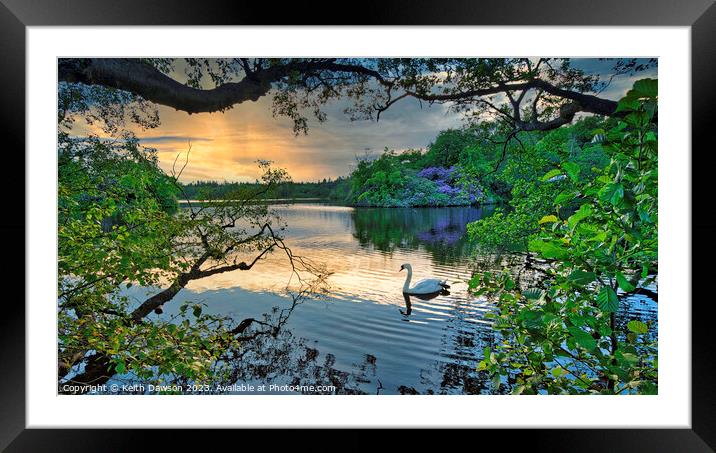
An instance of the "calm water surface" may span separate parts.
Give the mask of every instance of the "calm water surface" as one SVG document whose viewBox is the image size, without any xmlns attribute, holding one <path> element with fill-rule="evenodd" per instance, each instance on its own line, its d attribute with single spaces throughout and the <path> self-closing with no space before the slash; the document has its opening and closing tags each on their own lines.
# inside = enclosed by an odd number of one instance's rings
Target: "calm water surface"
<svg viewBox="0 0 716 453">
<path fill-rule="evenodd" d="M 354 208 L 321 204 L 293 204 L 273 207 L 287 223 L 286 242 L 295 253 L 326 265 L 330 272 L 330 295 L 322 300 L 304 302 L 293 311 L 285 327 L 286 333 L 278 338 L 264 340 L 264 353 L 256 353 L 251 360 L 265 367 L 253 366 L 237 374 L 237 382 L 322 384 L 339 382 L 341 391 L 375 394 L 424 393 L 447 394 L 493 393 L 489 385 L 474 371 L 485 347 L 493 344 L 495 335 L 484 315 L 492 309 L 490 303 L 468 295 L 466 281 L 470 278 L 475 263 L 474 248 L 466 236 L 466 224 L 490 214 L 489 208 L 464 207 L 448 208 Z M 290 275 L 290 267 L 285 255 L 276 253 L 249 271 L 222 274 L 190 283 L 165 310 L 171 313 L 185 300 L 206 302 L 209 312 L 227 314 L 239 319 L 258 317 L 275 307 L 286 308 L 291 300 L 281 295 Z M 451 285 L 450 293 L 425 300 L 413 296 L 408 299 L 401 294 L 406 273 L 398 272 L 402 263 L 412 263 L 415 281 L 427 277 L 446 278 Z M 630 319 L 656 319 L 656 304 L 645 297 L 634 297 L 627 314 Z"/>
</svg>

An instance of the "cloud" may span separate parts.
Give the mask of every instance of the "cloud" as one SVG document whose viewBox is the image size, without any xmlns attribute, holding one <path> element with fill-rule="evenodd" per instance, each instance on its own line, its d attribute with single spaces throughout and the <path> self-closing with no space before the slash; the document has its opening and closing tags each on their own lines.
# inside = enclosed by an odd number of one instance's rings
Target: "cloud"
<svg viewBox="0 0 716 453">
<path fill-rule="evenodd" d="M 379 122 L 366 120 L 353 121 L 343 112 L 349 105 L 349 101 L 334 101 L 324 107 L 329 119 L 325 122 L 309 121 L 309 135 L 294 136 L 292 122 L 285 118 L 274 118 L 271 113 L 271 98 L 263 98 L 258 101 L 240 104 L 223 113 L 206 113 L 190 115 L 160 106 L 161 126 L 155 131 L 165 133 L 142 142 L 157 148 L 161 165 L 170 167 L 177 154 L 187 152 L 189 137 L 201 137 L 201 141 L 193 139 L 189 164 L 182 175 L 182 180 L 189 181 L 204 179 L 235 181 L 253 181 L 257 175 L 256 159 L 268 159 L 274 161 L 276 165 L 285 168 L 296 181 L 310 181 L 347 175 L 351 171 L 356 155 L 361 155 L 367 150 L 377 153 L 386 148 L 399 150 L 426 147 L 442 129 L 460 127 L 461 117 L 441 105 L 427 106 L 409 98 L 396 104 L 383 114 Z"/>
</svg>

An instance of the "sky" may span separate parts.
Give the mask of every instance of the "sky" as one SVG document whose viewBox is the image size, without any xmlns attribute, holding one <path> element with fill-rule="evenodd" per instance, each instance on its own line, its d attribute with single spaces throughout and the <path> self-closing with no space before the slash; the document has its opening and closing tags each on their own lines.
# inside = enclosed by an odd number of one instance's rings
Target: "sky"
<svg viewBox="0 0 716 453">
<path fill-rule="evenodd" d="M 353 121 L 343 112 L 348 101 L 334 101 L 325 106 L 327 122 L 309 121 L 308 135 L 294 135 L 292 121 L 285 118 L 273 118 L 271 111 L 271 96 L 265 96 L 254 102 L 243 102 L 224 112 L 190 114 L 159 105 L 160 127 L 147 130 L 133 129 L 143 145 L 157 149 L 160 165 L 167 172 L 179 154 L 182 162 L 190 145 L 191 151 L 188 164 L 181 177 L 182 182 L 202 180 L 229 181 L 253 181 L 259 175 L 256 159 L 274 160 L 276 166 L 286 169 L 294 181 L 313 181 L 349 175 L 357 158 L 366 154 L 378 155 L 386 148 L 398 150 L 426 148 L 441 130 L 461 127 L 464 123 L 461 115 L 450 111 L 448 105 L 429 105 L 407 97 L 381 114 L 380 122 L 365 120 Z M 610 85 L 600 96 L 618 100 L 631 86 L 635 78 L 656 77 L 655 69 L 639 73 L 636 77 L 622 76 L 614 79 Z M 612 64 L 594 59 L 581 59 L 574 65 L 599 74 L 609 74 Z"/>
</svg>

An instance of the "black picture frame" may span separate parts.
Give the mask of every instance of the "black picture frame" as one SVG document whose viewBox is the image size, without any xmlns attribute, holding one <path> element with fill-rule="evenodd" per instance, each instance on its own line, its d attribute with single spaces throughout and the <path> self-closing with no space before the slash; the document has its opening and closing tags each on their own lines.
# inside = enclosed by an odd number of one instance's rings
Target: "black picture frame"
<svg viewBox="0 0 716 453">
<path fill-rule="evenodd" d="M 716 249 L 712 239 L 716 230 L 716 211 L 711 208 L 710 166 L 702 162 L 711 149 L 712 109 L 716 102 L 713 86 L 716 80 L 716 7 L 711 0 L 676 1 L 672 0 L 562 0 L 546 2 L 503 0 L 382 1 L 368 0 L 349 6 L 334 2 L 315 1 L 286 4 L 263 2 L 159 0 L 93 0 L 0 0 L 0 53 L 3 64 L 0 73 L 0 98 L 6 187 L 12 187 L 16 208 L 0 222 L 4 238 L 25 237 L 25 244 L 33 238 L 25 236 L 25 207 L 16 191 L 25 185 L 25 164 L 22 151 L 25 147 L 25 32 L 27 26 L 99 25 L 283 25 L 287 24 L 322 25 L 454 25 L 691 26 L 692 100 L 692 244 L 699 244 L 692 249 L 692 420 L 691 429 L 589 429 L 515 430 L 508 433 L 487 430 L 462 432 L 471 448 L 478 448 L 484 438 L 493 437 L 511 449 L 587 451 L 713 451 L 716 447 L 716 392 L 711 380 L 715 356 L 711 334 L 711 300 L 705 283 L 711 276 L 710 263 Z M 307 441 L 312 450 L 365 449 L 374 446 L 374 437 L 365 431 L 333 430 L 339 443 L 327 441 L 323 434 L 304 438 L 304 434 L 235 433 L 225 430 L 206 436 L 190 430 L 55 430 L 25 429 L 25 321 L 24 294 L 19 284 L 19 293 L 4 300 L 0 326 L 0 447 L 12 451 L 126 451 L 160 444 L 167 451 L 175 445 L 185 449 L 197 444 L 202 448 L 221 440 L 237 448 L 249 448 L 248 436 L 273 448 L 295 448 Z M 391 443 L 403 450 L 446 436 L 424 430 L 385 436 L 380 445 L 389 448 Z M 15 277 L 7 283 L 25 281 L 24 253 L 16 253 L 11 261 L 2 260 L 2 275 Z"/>
</svg>

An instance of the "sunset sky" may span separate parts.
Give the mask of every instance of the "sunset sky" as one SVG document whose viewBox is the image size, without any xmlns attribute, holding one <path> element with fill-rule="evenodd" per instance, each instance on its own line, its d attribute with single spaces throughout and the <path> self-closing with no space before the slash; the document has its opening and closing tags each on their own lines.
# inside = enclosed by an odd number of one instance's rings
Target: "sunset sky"
<svg viewBox="0 0 716 453">
<path fill-rule="evenodd" d="M 258 159 L 268 159 L 288 170 L 294 181 L 311 181 L 348 175 L 357 156 L 367 152 L 377 155 L 385 148 L 400 150 L 412 148 L 426 148 L 441 130 L 460 127 L 462 122 L 461 116 L 448 110 L 448 105 L 428 105 L 408 97 L 381 114 L 380 122 L 368 121 L 351 121 L 343 111 L 348 104 L 344 101 L 336 101 L 324 106 L 329 119 L 325 123 L 309 122 L 309 135 L 294 136 L 292 122 L 285 118 L 273 118 L 271 111 L 271 97 L 263 97 L 259 101 L 242 103 L 223 113 L 205 113 L 192 115 L 159 105 L 161 124 L 158 128 L 147 130 L 134 129 L 142 144 L 149 147 L 157 148 L 162 169 L 169 170 L 178 153 L 185 153 L 191 144 L 190 160 L 181 178 L 183 182 L 202 180 L 233 181 L 253 181 L 259 172 L 254 162 Z M 634 78 L 657 77 L 655 68 L 633 77 L 624 76 L 615 78 L 609 87 L 601 96 L 613 99 L 621 97 L 631 86 Z M 589 59 L 575 60 L 575 65 L 594 73 L 608 74 L 613 63 Z M 80 124 L 76 132 L 79 136 L 92 130 Z"/>
</svg>

